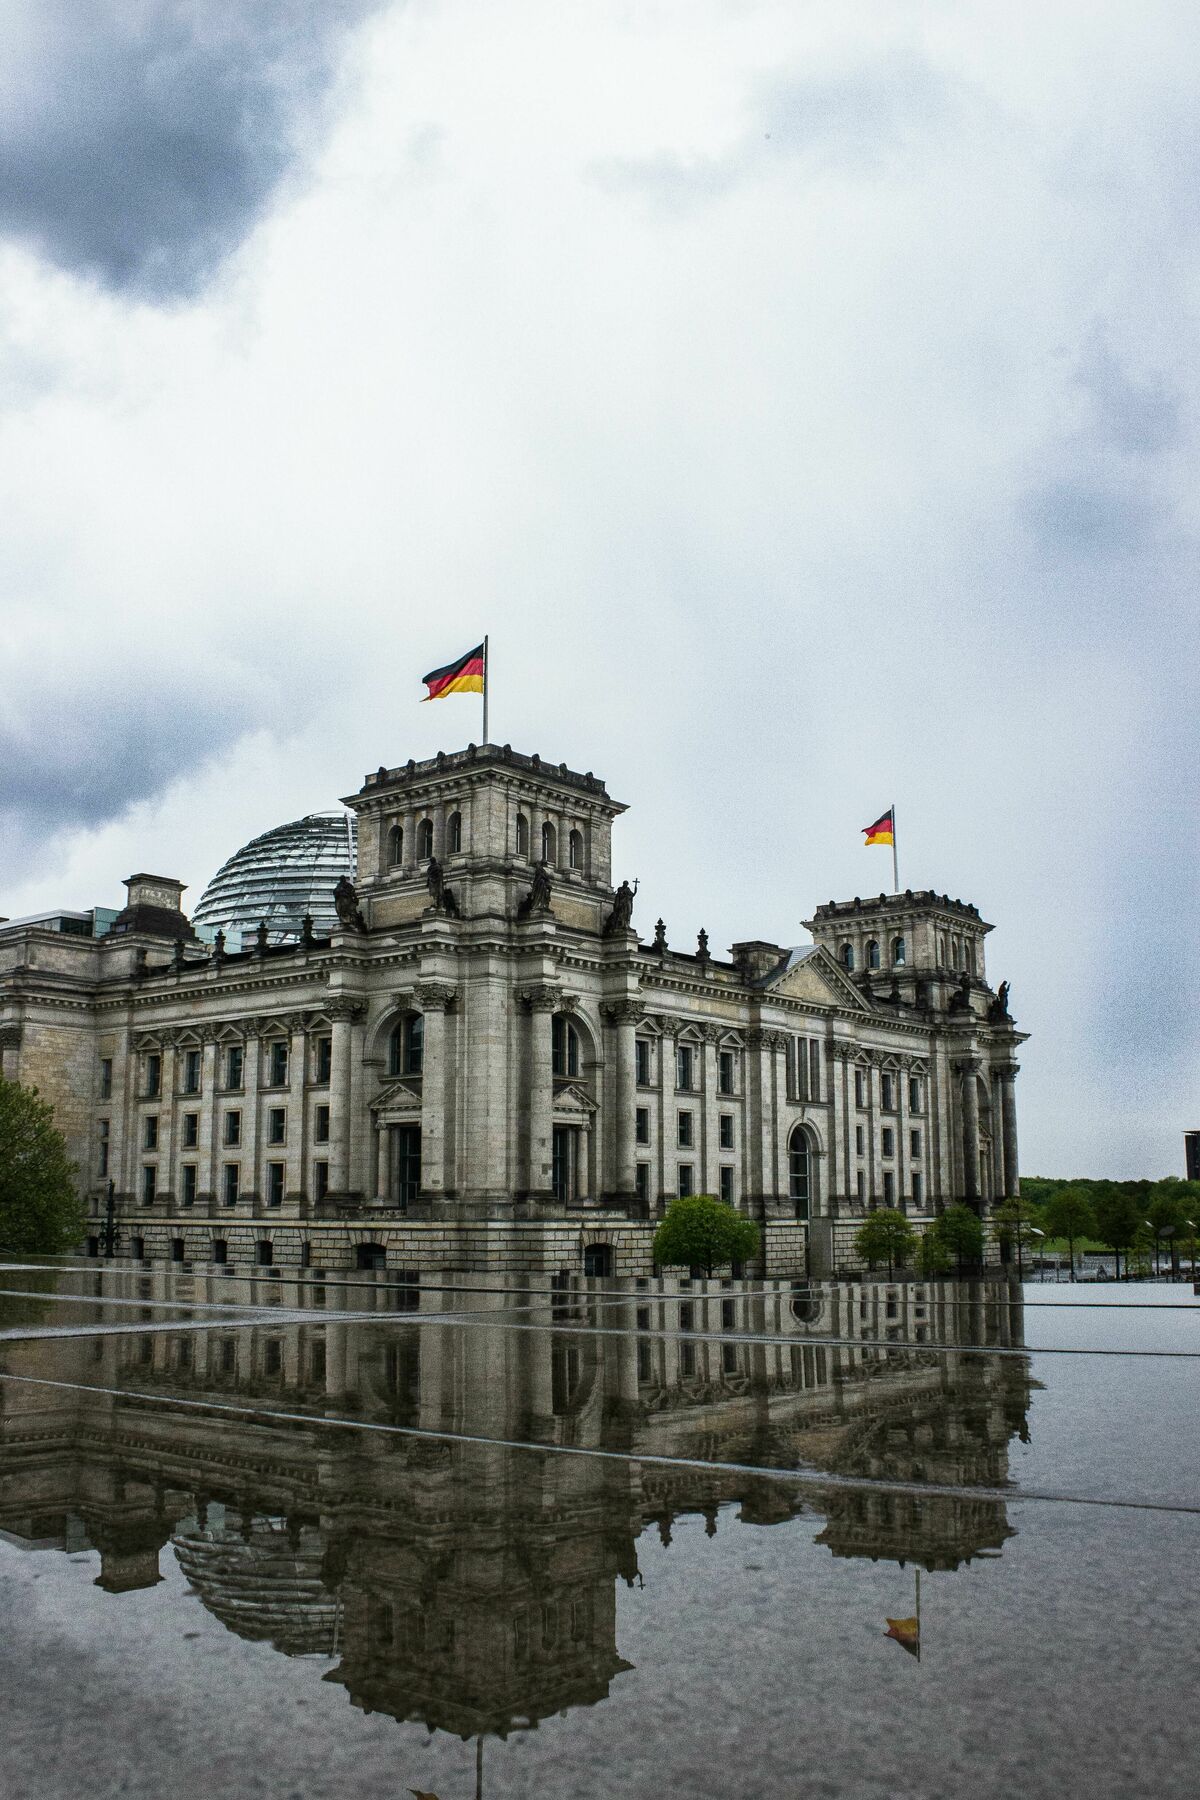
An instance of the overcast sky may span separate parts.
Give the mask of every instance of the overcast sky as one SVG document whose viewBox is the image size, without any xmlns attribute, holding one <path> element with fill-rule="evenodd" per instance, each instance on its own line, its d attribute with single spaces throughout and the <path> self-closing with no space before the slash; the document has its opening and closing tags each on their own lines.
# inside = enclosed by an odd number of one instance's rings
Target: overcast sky
<svg viewBox="0 0 1200 1800">
<path fill-rule="evenodd" d="M 53 0 L 7 0 L 0 104 L 0 913 L 122 902 L 121 877 L 142 868 L 187 880 L 192 904 L 217 866 L 251 835 L 357 789 L 366 770 L 480 737 L 476 699 L 420 706 L 420 675 L 491 634 L 493 738 L 599 774 L 632 810 L 617 828 L 616 872 L 642 881 L 635 921 L 647 938 L 660 912 L 674 944 L 801 940 L 814 904 L 891 887 L 888 852 L 863 849 L 860 828 L 897 803 L 902 882 L 971 899 L 996 926 L 988 957 L 1023 1029 L 1022 1162 L 1026 1173 L 1181 1173 L 1181 1128 L 1200 1122 L 1197 1076 L 1196 439 L 1200 16 L 1189 0 L 826 0 Z"/>
</svg>

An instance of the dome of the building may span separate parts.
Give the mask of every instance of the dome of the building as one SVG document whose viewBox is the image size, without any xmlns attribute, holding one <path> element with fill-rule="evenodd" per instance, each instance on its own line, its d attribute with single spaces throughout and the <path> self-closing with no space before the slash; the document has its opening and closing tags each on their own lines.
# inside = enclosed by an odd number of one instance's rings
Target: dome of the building
<svg viewBox="0 0 1200 1800">
<path fill-rule="evenodd" d="M 275 1649 L 292 1656 L 334 1654 L 338 1636 L 339 1602 L 322 1581 L 325 1545 L 320 1529 L 306 1526 L 291 1537 L 279 1521 L 258 1518 L 244 1534 L 224 1523 L 180 1529 L 171 1540 L 182 1572 L 206 1609 L 240 1638 L 270 1642 Z"/>
<path fill-rule="evenodd" d="M 260 923 L 266 923 L 269 944 L 282 944 L 299 938 L 306 913 L 312 916 L 315 936 L 328 935 L 337 922 L 333 893 L 340 878 L 355 876 L 356 819 L 350 813 L 315 813 L 277 827 L 252 840 L 227 861 L 209 883 L 195 909 L 192 922 L 200 935 L 211 940 L 218 929 L 224 932 L 229 951 L 250 948 Z"/>
</svg>

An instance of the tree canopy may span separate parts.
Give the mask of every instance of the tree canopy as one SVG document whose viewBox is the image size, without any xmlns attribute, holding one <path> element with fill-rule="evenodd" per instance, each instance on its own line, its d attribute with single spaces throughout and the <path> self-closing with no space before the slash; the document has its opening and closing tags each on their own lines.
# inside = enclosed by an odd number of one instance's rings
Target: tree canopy
<svg viewBox="0 0 1200 1800">
<path fill-rule="evenodd" d="M 713 1195 L 680 1196 L 672 1201 L 655 1234 L 653 1249 L 654 1260 L 661 1266 L 703 1267 L 710 1277 L 716 1267 L 746 1260 L 758 1254 L 759 1234 L 756 1224 Z"/>
<path fill-rule="evenodd" d="M 984 1251 L 984 1229 L 979 1217 L 972 1209 L 962 1205 L 953 1205 L 938 1217 L 932 1229 L 943 1246 L 956 1260 L 960 1269 L 964 1264 L 981 1262 Z"/>
<path fill-rule="evenodd" d="M 0 1244 L 7 1250 L 30 1254 L 54 1254 L 77 1244 L 85 1231 L 86 1215 L 76 1192 L 76 1171 L 67 1154 L 65 1139 L 54 1123 L 52 1108 L 38 1097 L 38 1090 L 0 1079 Z"/>
<path fill-rule="evenodd" d="M 868 1215 L 855 1237 L 856 1252 L 872 1267 L 879 1262 L 887 1262 L 889 1275 L 911 1255 L 916 1245 L 916 1234 L 905 1216 L 896 1208 L 880 1207 Z"/>
<path fill-rule="evenodd" d="M 1083 1188 L 1069 1186 L 1057 1190 L 1048 1200 L 1044 1208 L 1045 1228 L 1050 1235 L 1056 1238 L 1066 1238 L 1068 1242 L 1071 1281 L 1075 1281 L 1075 1241 L 1093 1235 L 1097 1228 L 1095 1211 L 1090 1196 Z"/>
</svg>

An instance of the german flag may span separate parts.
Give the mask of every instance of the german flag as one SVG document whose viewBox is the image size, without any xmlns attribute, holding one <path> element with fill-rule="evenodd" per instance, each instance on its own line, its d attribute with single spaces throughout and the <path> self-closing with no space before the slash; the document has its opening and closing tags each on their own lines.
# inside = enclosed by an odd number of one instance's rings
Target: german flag
<svg viewBox="0 0 1200 1800">
<path fill-rule="evenodd" d="M 430 700 L 457 693 L 483 693 L 485 689 L 485 649 L 482 643 L 459 659 L 424 676 L 423 680 L 429 691 L 423 699 Z"/>
<path fill-rule="evenodd" d="M 878 844 L 894 845 L 894 824 L 893 811 L 890 809 L 872 825 L 863 829 L 865 840 L 864 847 Z"/>
</svg>

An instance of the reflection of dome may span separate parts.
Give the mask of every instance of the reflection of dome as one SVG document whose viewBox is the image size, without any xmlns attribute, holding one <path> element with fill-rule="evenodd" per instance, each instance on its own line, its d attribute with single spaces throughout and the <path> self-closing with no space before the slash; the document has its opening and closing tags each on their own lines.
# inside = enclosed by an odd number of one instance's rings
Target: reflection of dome
<svg viewBox="0 0 1200 1800">
<path fill-rule="evenodd" d="M 210 939 L 217 929 L 225 931 L 228 950 L 249 948 L 260 922 L 266 922 L 269 942 L 275 944 L 299 938 L 305 913 L 312 913 L 314 934 L 327 936 L 337 921 L 332 894 L 340 877 L 355 875 L 355 819 L 347 813 L 318 813 L 275 828 L 249 842 L 224 864 L 204 891 L 192 918 L 200 935 Z"/>
<path fill-rule="evenodd" d="M 280 1524 L 261 1518 L 254 1520 L 248 1539 L 232 1527 L 194 1527 L 179 1531 L 171 1541 L 181 1569 L 207 1610 L 235 1635 L 254 1641 L 269 1641 L 276 1650 L 288 1655 L 317 1654 L 328 1657 L 336 1653 L 340 1602 L 321 1582 L 325 1545 L 320 1531 L 305 1527 L 291 1538 Z"/>
</svg>

